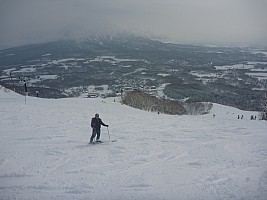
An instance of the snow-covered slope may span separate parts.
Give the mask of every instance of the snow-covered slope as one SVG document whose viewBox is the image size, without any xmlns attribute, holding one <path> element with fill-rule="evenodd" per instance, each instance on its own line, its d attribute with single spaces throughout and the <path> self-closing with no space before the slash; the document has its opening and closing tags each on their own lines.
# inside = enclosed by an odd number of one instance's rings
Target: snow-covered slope
<svg viewBox="0 0 267 200">
<path fill-rule="evenodd" d="M 147 112 L 131 108 L 121 104 L 113 99 L 86 99 L 82 98 L 60 99 L 43 99 L 28 97 L 25 105 L 25 97 L 1 88 L 0 96 L 0 199 L 87 199 L 100 200 L 105 199 L 118 200 L 123 199 L 178 200 L 186 200 L 247 199 L 266 200 L 267 194 L 267 121 L 250 120 L 250 116 L 258 114 L 215 104 L 210 114 L 199 116 L 172 116 Z M 101 139 L 108 142 L 97 145 L 88 145 L 88 141 L 91 134 L 90 121 L 95 113 L 99 113 L 104 123 L 109 124 L 109 130 L 103 126 Z M 237 120 L 237 114 L 245 116 L 243 120 Z M 109 142 L 108 131 L 112 140 L 117 142 Z"/>
</svg>

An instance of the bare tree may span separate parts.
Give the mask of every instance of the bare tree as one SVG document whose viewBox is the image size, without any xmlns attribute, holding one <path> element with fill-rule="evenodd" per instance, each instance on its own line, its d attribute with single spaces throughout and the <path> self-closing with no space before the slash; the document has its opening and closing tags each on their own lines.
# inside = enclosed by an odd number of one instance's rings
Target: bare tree
<svg viewBox="0 0 267 200">
<path fill-rule="evenodd" d="M 143 110 L 154 112 L 156 112 L 170 114 L 174 115 L 179 114 L 185 114 L 186 112 L 184 108 L 181 103 L 177 101 L 173 101 L 165 99 L 160 99 L 154 96 L 152 96 L 143 92 L 139 91 L 134 91 L 130 92 L 126 92 L 122 100 L 122 103 L 130 106 L 136 108 Z"/>
</svg>

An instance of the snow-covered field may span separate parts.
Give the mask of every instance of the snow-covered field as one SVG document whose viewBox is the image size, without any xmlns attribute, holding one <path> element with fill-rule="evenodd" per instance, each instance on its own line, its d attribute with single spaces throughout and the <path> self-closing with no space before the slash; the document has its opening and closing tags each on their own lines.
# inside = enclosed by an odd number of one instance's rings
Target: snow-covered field
<svg viewBox="0 0 267 200">
<path fill-rule="evenodd" d="M 262 73 L 244 73 L 250 76 L 251 76 L 258 78 L 260 80 L 266 79 L 267 81 L 267 73 L 266 73 L 260 72 Z"/>
<path fill-rule="evenodd" d="M 232 108 L 215 104 L 210 114 L 198 116 L 172 116 L 147 112 L 131 108 L 121 104 L 112 98 L 104 100 L 100 98 L 92 99 L 79 98 L 59 99 L 43 99 L 28 97 L 25 106 L 25 98 L 10 91 L 5 93 L 3 87 L 0 92 L 0 199 L 61 199 L 124 200 L 131 199 L 160 200 L 224 200 L 228 199 L 241 200 L 267 200 L 267 121 L 250 120 L 250 115 L 258 115 L 254 112 L 247 112 Z M 88 145 L 88 141 L 91 134 L 90 121 L 95 113 L 99 113 L 104 123 L 109 124 L 109 129 L 103 126 L 101 138 L 106 143 L 95 145 Z M 245 116 L 241 121 L 237 119 L 237 114 Z M 109 142 L 108 129 L 112 140 L 117 142 Z"/>
</svg>

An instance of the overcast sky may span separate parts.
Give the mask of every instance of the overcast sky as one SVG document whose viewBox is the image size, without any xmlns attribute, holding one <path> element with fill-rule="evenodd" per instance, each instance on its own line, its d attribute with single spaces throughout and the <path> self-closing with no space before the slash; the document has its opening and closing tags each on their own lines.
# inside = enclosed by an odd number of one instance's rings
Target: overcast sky
<svg viewBox="0 0 267 200">
<path fill-rule="evenodd" d="M 178 43 L 201 43 L 225 45 L 240 45 L 260 43 L 267 44 L 267 0 L 0 0 L 0 48 L 4 48 L 26 44 L 41 42 L 51 41 L 63 38 L 84 38 L 90 34 L 126 32 L 156 38 L 160 38 L 166 41 L 172 41 Z"/>
</svg>

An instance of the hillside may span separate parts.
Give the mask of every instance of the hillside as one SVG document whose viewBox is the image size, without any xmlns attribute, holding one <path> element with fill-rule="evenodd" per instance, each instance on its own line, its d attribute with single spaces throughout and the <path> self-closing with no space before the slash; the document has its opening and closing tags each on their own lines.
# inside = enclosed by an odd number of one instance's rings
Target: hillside
<svg viewBox="0 0 267 200">
<path fill-rule="evenodd" d="M 25 105 L 25 97 L 0 87 L 0 199 L 88 199 L 101 200 L 105 199 L 116 200 L 138 199 L 155 200 L 188 200 L 203 199 L 207 200 L 228 199 L 237 200 L 244 199 L 265 200 L 267 195 L 267 121 L 250 120 L 250 115 L 257 115 L 256 112 L 243 111 L 235 108 L 215 104 L 209 114 L 205 115 L 184 116 L 159 114 L 136 109 L 120 104 L 119 99 L 109 98 L 104 99 L 98 98 L 93 99 L 83 98 L 49 99 L 28 97 Z M 96 145 L 89 145 L 88 141 L 91 134 L 90 121 L 95 113 L 99 113 L 104 123 L 109 124 L 109 129 L 102 127 L 101 139 L 106 143 Z M 244 119 L 238 120 L 236 115 L 244 115 Z M 112 140 L 117 142 L 109 142 L 108 132 Z"/>
<path fill-rule="evenodd" d="M 37 90 L 40 98 L 53 98 L 76 97 L 93 92 L 106 96 L 115 96 L 122 90 L 141 90 L 158 96 L 162 96 L 172 99 L 185 99 L 189 102 L 213 102 L 245 110 L 260 111 L 260 102 L 267 88 L 267 48 L 229 47 L 217 47 L 197 46 L 166 43 L 130 35 L 103 35 L 88 38 L 82 41 L 70 41 L 64 40 L 0 50 L 0 85 L 13 89 L 20 94 L 24 94 L 24 84 L 27 83 L 29 96 L 35 96 Z"/>
</svg>

